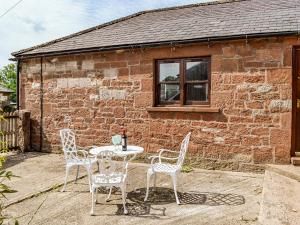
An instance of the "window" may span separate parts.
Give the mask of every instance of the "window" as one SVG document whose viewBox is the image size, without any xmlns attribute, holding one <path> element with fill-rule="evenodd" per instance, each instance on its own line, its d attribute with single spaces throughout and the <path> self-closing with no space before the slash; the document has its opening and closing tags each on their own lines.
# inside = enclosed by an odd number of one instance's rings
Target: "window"
<svg viewBox="0 0 300 225">
<path fill-rule="evenodd" d="M 175 59 L 169 60 L 156 60 L 156 84 L 155 88 L 156 98 L 156 105 L 171 105 L 175 106 L 192 105 L 209 105 L 210 81 L 210 57 L 203 57 L 201 58 Z"/>
</svg>

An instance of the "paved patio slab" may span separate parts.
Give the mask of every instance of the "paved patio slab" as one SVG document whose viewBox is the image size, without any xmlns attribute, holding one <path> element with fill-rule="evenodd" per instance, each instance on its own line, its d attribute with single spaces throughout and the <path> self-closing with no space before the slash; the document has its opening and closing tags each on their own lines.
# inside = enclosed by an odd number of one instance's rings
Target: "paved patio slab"
<svg viewBox="0 0 300 225">
<path fill-rule="evenodd" d="M 4 203 L 4 205 L 9 205 L 22 200 L 30 197 L 38 193 L 43 192 L 61 184 L 63 182 L 65 171 L 65 163 L 63 155 L 53 154 L 46 154 L 34 152 L 30 152 L 25 154 L 17 154 L 15 153 L 8 156 L 4 166 L 6 170 L 12 171 L 14 175 L 20 176 L 18 177 L 6 182 L 6 183 L 19 192 L 7 195 L 7 199 Z M 69 180 L 74 180 L 75 176 L 76 169 L 74 169 L 70 175 Z M 81 176 L 85 175 L 84 170 L 82 168 L 80 175 Z"/>
<path fill-rule="evenodd" d="M 69 224 L 115 224 L 214 224 L 218 225 L 225 224 L 258 224 L 257 220 L 260 206 L 263 176 L 256 174 L 217 171 L 197 170 L 190 173 L 181 174 L 179 180 L 179 195 L 182 203 L 179 207 L 175 202 L 175 198 L 171 186 L 171 182 L 169 178 L 163 175 L 159 175 L 157 181 L 158 187 L 156 191 L 151 190 L 149 202 L 144 203 L 145 188 L 147 164 L 134 163 L 130 164 L 127 203 L 129 214 L 123 215 L 120 192 L 116 190 L 109 202 L 105 203 L 106 194 L 104 189 L 99 196 L 99 202 L 96 206 L 95 212 L 96 216 L 90 216 L 91 202 L 91 196 L 88 190 L 87 178 L 80 179 L 77 184 L 69 183 L 65 192 L 61 193 L 59 189 L 55 189 L 17 203 L 11 204 L 4 212 L 18 218 L 20 224 Z M 20 192 L 9 197 L 9 201 L 12 202 L 25 197 L 62 183 L 64 175 L 64 162 L 62 156 L 50 154 L 46 155 L 34 154 L 34 156 L 25 154 L 23 159 L 16 164 L 12 163 L 9 169 L 22 177 L 12 180 L 10 184 Z M 75 177 L 75 168 L 71 176 Z"/>
<path fill-rule="evenodd" d="M 262 196 L 261 207 L 259 218 L 260 222 L 265 225 L 279 225 L 283 224 L 288 225 L 300 225 L 300 191 L 300 168 L 292 165 L 269 165 L 265 173 Z"/>
</svg>

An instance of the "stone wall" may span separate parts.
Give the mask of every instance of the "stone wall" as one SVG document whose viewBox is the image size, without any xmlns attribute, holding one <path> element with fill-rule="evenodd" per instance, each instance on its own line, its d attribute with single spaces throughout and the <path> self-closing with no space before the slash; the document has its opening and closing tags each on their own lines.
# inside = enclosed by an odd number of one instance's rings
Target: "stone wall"
<svg viewBox="0 0 300 225">
<path fill-rule="evenodd" d="M 147 152 L 157 151 L 159 147 L 170 148 L 177 148 L 183 136 L 189 131 L 193 131 L 189 150 L 189 154 L 193 161 L 213 167 L 223 167 L 243 170 L 252 168 L 255 164 L 274 163 L 288 163 L 290 159 L 291 137 L 291 121 L 292 45 L 299 43 L 297 37 L 257 39 L 210 43 L 167 47 L 98 53 L 91 53 L 45 58 L 43 65 L 43 151 L 61 152 L 59 135 L 59 129 L 69 127 L 76 130 L 78 137 L 78 145 L 83 146 L 109 144 L 111 135 L 120 132 L 120 125 L 125 125 L 129 135 L 129 143 L 144 146 Z M 220 109 L 219 113 L 149 112 L 145 109 L 153 105 L 153 68 L 154 59 L 184 57 L 211 56 L 211 107 Z M 32 123 L 32 147 L 39 149 L 40 119 L 40 59 L 22 60 L 21 79 L 21 107 L 31 111 Z"/>
</svg>

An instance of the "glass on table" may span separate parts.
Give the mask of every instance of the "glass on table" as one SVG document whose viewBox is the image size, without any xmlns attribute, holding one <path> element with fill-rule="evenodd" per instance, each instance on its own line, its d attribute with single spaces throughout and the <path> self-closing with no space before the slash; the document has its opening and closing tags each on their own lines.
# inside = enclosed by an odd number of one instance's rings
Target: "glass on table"
<svg viewBox="0 0 300 225">
<path fill-rule="evenodd" d="M 115 135 L 113 136 L 112 137 L 112 142 L 115 148 L 115 150 L 118 150 L 118 146 L 121 146 L 121 142 L 122 140 L 121 135 Z"/>
</svg>

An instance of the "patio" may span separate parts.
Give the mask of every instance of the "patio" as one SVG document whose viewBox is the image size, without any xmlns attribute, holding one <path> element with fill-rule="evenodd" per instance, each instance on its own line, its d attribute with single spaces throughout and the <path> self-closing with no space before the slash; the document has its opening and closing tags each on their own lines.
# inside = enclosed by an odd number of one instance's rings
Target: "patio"
<svg viewBox="0 0 300 225">
<path fill-rule="evenodd" d="M 17 218 L 21 224 L 144 224 L 258 224 L 257 220 L 259 212 L 263 179 L 263 175 L 244 173 L 198 170 L 188 173 L 181 173 L 178 185 L 179 197 L 182 203 L 179 207 L 176 203 L 170 180 L 162 175 L 157 176 L 157 189 L 155 193 L 151 188 L 148 202 L 144 203 L 143 199 L 145 195 L 146 179 L 146 172 L 149 165 L 138 163 L 130 163 L 129 172 L 129 184 L 127 188 L 127 201 L 128 215 L 123 215 L 123 209 L 120 191 L 114 190 L 109 202 L 104 201 L 107 195 L 105 190 L 100 191 L 99 202 L 95 208 L 95 216 L 90 216 L 91 202 L 91 195 L 88 190 L 88 181 L 86 177 L 79 179 L 76 185 L 73 181 L 67 185 L 66 192 L 60 192 L 61 187 L 56 187 L 63 184 L 65 169 L 63 155 L 29 153 L 10 157 L 7 168 L 22 177 L 11 180 L 10 185 L 20 191 L 7 197 L 9 205 L 4 212 Z M 76 172 L 75 167 L 70 174 L 70 178 L 74 179 Z M 81 169 L 79 174 L 86 175 L 85 171 Z"/>
</svg>

